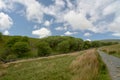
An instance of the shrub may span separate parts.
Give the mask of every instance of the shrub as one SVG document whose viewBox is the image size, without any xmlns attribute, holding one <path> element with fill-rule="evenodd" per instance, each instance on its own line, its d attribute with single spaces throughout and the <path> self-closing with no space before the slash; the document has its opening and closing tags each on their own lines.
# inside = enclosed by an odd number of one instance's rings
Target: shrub
<svg viewBox="0 0 120 80">
<path fill-rule="evenodd" d="M 28 42 L 29 44 L 29 38 L 27 36 L 23 36 L 25 37 L 22 37 L 21 41 L 24 42 Z"/>
<path fill-rule="evenodd" d="M 84 44 L 83 49 L 87 49 L 91 48 L 91 42 L 89 41 L 84 41 Z"/>
<path fill-rule="evenodd" d="M 102 49 L 103 52 L 107 52 L 107 50 L 106 49 Z"/>
<path fill-rule="evenodd" d="M 115 51 L 109 51 L 109 54 L 115 54 L 117 52 Z"/>
<path fill-rule="evenodd" d="M 27 42 L 17 42 L 12 46 L 12 50 L 16 55 L 17 53 L 18 57 L 21 57 L 26 56 L 27 52 L 31 51 L 30 50 L 30 48 Z"/>
<path fill-rule="evenodd" d="M 66 41 L 68 40 L 64 41 L 60 43 L 59 43 L 57 47 L 59 52 L 65 53 L 70 52 L 69 47 L 70 49 L 70 45 L 68 41 Z"/>
<path fill-rule="evenodd" d="M 52 51 L 48 43 L 43 41 L 41 42 L 39 42 L 37 46 L 38 50 L 38 56 L 46 56 L 50 55 Z"/>
<path fill-rule="evenodd" d="M 10 48 L 17 42 L 21 40 L 21 37 L 15 36 L 17 37 L 12 37 L 6 42 L 6 46 Z"/>
</svg>

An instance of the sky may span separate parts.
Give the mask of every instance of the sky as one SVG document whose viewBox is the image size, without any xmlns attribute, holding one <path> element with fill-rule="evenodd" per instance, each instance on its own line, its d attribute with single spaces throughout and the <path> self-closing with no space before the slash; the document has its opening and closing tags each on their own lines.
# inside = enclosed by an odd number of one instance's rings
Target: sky
<svg viewBox="0 0 120 80">
<path fill-rule="evenodd" d="M 1 32 L 5 35 L 16 35 L 27 36 L 35 38 L 43 38 L 49 36 L 54 36 L 58 35 L 63 36 L 71 36 L 84 39 L 85 40 L 90 40 L 109 39 L 120 39 L 120 0 L 0 0 L 0 32 Z"/>
</svg>

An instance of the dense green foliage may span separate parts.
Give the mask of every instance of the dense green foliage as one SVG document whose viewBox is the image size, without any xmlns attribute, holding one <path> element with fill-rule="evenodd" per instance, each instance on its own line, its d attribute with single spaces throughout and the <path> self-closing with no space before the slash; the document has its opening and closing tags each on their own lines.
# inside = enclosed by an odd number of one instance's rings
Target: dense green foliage
<svg viewBox="0 0 120 80">
<path fill-rule="evenodd" d="M 76 38 L 68 36 L 50 36 L 45 38 L 37 39 L 33 38 L 29 38 L 25 36 L 3 36 L 1 33 L 2 39 L 2 41 L 0 41 L 0 59 L 5 60 L 15 59 L 22 58 L 36 57 L 41 56 L 46 56 L 50 55 L 59 54 L 67 53 L 77 51 L 83 50 L 91 48 L 94 48 L 106 45 L 117 44 L 114 42 L 115 43 L 109 42 L 92 41 L 83 41 L 82 39 L 78 38 Z"/>
<path fill-rule="evenodd" d="M 26 53 L 30 51 L 30 49 L 28 43 L 24 42 L 17 42 L 12 46 L 12 50 L 16 55 L 17 53 L 18 57 L 24 57 Z"/>
<path fill-rule="evenodd" d="M 51 54 L 51 49 L 48 43 L 44 42 L 40 42 L 40 44 L 39 42 L 37 46 L 38 50 L 38 56 L 47 56 Z"/>
</svg>

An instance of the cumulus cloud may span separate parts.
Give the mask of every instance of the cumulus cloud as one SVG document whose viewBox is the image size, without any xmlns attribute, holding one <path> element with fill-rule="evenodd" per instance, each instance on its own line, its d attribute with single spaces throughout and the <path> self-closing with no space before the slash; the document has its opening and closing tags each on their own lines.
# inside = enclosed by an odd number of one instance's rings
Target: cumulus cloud
<svg viewBox="0 0 120 80">
<path fill-rule="evenodd" d="M 87 39 L 84 41 L 91 41 L 91 39 Z"/>
<path fill-rule="evenodd" d="M 114 33 L 111 35 L 118 37 L 120 37 L 120 33 Z"/>
<path fill-rule="evenodd" d="M 45 27 L 46 26 L 47 27 L 51 25 L 51 22 L 47 20 L 44 22 Z"/>
<path fill-rule="evenodd" d="M 14 2 L 19 3 L 23 5 L 24 5 L 25 9 L 25 15 L 29 21 L 38 22 L 36 23 L 41 23 L 44 15 L 43 11 L 44 7 L 43 9 L 44 5 L 43 7 L 42 4 L 41 4 L 36 0 L 14 0 Z"/>
<path fill-rule="evenodd" d="M 12 24 L 13 26 L 13 22 L 11 18 L 12 17 L 10 17 L 6 14 L 2 12 L 0 12 L 0 30 L 5 30 L 11 28 Z"/>
<path fill-rule="evenodd" d="M 64 20 L 69 23 L 74 30 L 82 30 L 80 31 L 86 30 L 90 30 L 93 26 L 90 21 L 89 21 L 84 17 L 86 16 L 82 14 L 74 11 L 69 11 L 68 13 L 64 15 Z"/>
<path fill-rule="evenodd" d="M 8 30 L 5 30 L 3 33 L 3 35 L 9 35 L 10 34 Z"/>
<path fill-rule="evenodd" d="M 67 31 L 63 34 L 69 36 L 75 34 L 77 34 L 77 32 L 73 32 Z"/>
<path fill-rule="evenodd" d="M 36 30 L 32 31 L 32 34 L 38 36 L 40 38 L 42 38 L 52 35 L 51 31 L 48 29 L 43 27 L 43 28 Z"/>
<path fill-rule="evenodd" d="M 91 34 L 87 32 L 87 33 L 84 34 L 84 36 L 88 37 L 92 35 L 93 34 Z"/>
<path fill-rule="evenodd" d="M 6 6 L 3 0 L 0 0 L 0 9 L 6 8 Z"/>
<path fill-rule="evenodd" d="M 13 9 L 13 4 L 12 0 L 0 0 L 0 10 L 3 10 L 8 11 Z"/>
<path fill-rule="evenodd" d="M 85 31 L 90 31 L 96 33 L 100 33 L 111 32 L 116 33 L 120 32 L 120 26 L 119 28 L 120 22 L 120 0 L 90 0 L 92 1 L 86 0 L 73 0 L 75 1 L 69 0 L 53 0 L 53 3 L 48 6 L 45 6 L 41 1 L 35 0 L 0 0 L 0 10 L 3 9 L 7 9 L 8 7 L 8 1 L 12 1 L 12 2 L 21 4 L 25 7 L 22 9 L 25 13 L 25 17 L 26 15 L 27 20 L 37 23 L 42 24 L 47 27 L 51 25 L 51 22 L 49 21 L 42 22 L 46 19 L 44 19 L 45 15 L 47 15 L 53 18 L 54 19 L 54 23 L 67 24 L 68 27 L 70 31 L 76 31 L 74 30 Z M 60 30 L 58 31 L 65 30 L 64 27 L 56 27 L 55 30 Z M 9 17 L 9 19 L 11 23 L 8 23 L 11 25 L 13 24 L 11 19 Z M 1 24 L 3 25 L 3 22 L 2 24 L 1 22 L 0 25 L 0 29 L 2 29 L 4 29 L 3 27 L 1 28 Z M 4 28 L 6 29 L 8 29 L 10 26 L 7 26 L 8 28 Z M 70 32 L 67 32 L 67 33 L 71 35 Z M 110 15 L 114 15 L 115 16 L 110 16 Z M 114 18 L 110 19 L 112 17 Z M 8 24 L 4 24 L 6 25 Z M 109 15 L 109 18 L 108 17 Z"/>
<path fill-rule="evenodd" d="M 66 27 L 59 26 L 54 29 L 58 31 L 67 30 L 67 27 Z"/>
</svg>

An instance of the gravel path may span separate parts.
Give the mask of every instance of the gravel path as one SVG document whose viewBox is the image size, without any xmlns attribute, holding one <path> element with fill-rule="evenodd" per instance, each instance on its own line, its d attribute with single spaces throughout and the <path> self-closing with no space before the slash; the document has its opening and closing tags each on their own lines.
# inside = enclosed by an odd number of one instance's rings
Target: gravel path
<svg viewBox="0 0 120 80">
<path fill-rule="evenodd" d="M 120 80 L 120 58 L 115 57 L 107 54 L 103 52 L 98 50 L 99 53 L 102 58 L 102 59 L 107 66 L 111 76 L 112 80 Z"/>
</svg>

